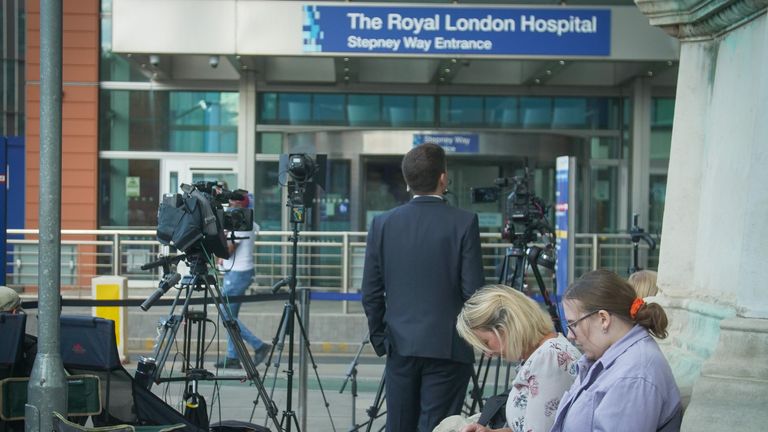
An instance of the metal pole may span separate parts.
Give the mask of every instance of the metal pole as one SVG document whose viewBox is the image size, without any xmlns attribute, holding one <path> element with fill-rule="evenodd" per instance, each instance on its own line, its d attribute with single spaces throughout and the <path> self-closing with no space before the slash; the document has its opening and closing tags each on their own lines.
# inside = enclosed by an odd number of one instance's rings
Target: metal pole
<svg viewBox="0 0 768 432">
<path fill-rule="evenodd" d="M 304 339 L 303 332 L 300 336 L 299 363 L 299 383 L 298 406 L 300 420 L 300 431 L 307 431 L 307 388 L 308 366 L 309 355 L 307 352 L 307 347 L 308 341 Z M 304 288 L 300 290 L 300 300 L 301 312 L 300 316 L 308 338 L 309 337 L 310 327 L 310 289 Z"/>
<path fill-rule="evenodd" d="M 349 292 L 349 247 L 350 249 L 349 241 L 349 233 L 345 232 L 342 238 L 342 292 L 347 293 Z M 343 309 L 342 313 L 346 315 L 349 311 L 349 302 L 345 300 L 342 304 L 343 305 Z"/>
<path fill-rule="evenodd" d="M 38 319 L 38 350 L 28 386 L 28 401 L 25 411 L 26 420 L 25 427 L 26 432 L 53 430 L 53 411 L 66 415 L 67 399 L 67 389 L 60 351 L 60 285 L 61 163 L 62 95 L 62 0 L 40 0 L 40 127 L 39 248 L 39 296 Z"/>
</svg>

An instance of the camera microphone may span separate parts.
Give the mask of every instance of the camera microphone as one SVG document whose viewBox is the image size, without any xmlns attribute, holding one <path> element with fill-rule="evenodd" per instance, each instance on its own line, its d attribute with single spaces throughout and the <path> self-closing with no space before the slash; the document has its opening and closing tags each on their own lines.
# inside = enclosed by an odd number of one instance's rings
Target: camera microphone
<svg viewBox="0 0 768 432">
<path fill-rule="evenodd" d="M 146 312 L 153 306 L 155 302 L 161 298 L 169 289 L 178 283 L 181 279 L 181 274 L 175 272 L 164 275 L 158 287 L 140 306 L 141 309 Z"/>
</svg>

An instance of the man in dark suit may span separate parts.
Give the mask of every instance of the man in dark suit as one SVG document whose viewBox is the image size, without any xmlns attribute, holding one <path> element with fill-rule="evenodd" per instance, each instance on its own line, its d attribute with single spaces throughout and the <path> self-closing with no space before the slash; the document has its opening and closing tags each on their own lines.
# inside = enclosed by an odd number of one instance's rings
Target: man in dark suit
<svg viewBox="0 0 768 432">
<path fill-rule="evenodd" d="M 411 201 L 374 218 L 368 234 L 362 287 L 364 308 L 368 321 L 371 344 L 379 356 L 387 354 L 386 374 L 387 431 L 406 432 L 416 431 L 429 432 L 446 416 L 459 414 L 472 372 L 473 350 L 458 336 L 455 326 L 457 316 L 463 304 L 483 283 L 478 219 L 475 213 L 449 206 L 442 196 L 448 183 L 445 152 L 440 146 L 425 143 L 412 149 L 402 159 L 402 173 L 414 197 Z"/>
</svg>

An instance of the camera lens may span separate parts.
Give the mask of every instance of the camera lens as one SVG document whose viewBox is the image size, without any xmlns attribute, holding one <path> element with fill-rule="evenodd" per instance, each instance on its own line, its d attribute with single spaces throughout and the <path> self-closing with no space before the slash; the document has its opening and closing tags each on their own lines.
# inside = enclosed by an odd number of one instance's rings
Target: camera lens
<svg viewBox="0 0 768 432">
<path fill-rule="evenodd" d="M 304 154 L 290 155 L 288 170 L 291 175 L 298 182 L 309 181 L 314 172 L 314 163 L 311 158 Z"/>
</svg>

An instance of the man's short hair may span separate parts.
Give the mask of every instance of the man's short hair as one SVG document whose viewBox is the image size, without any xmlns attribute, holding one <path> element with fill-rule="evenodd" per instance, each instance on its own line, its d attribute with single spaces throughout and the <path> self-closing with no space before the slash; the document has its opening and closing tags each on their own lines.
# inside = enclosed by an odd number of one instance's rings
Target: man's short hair
<svg viewBox="0 0 768 432">
<path fill-rule="evenodd" d="M 401 167 L 404 179 L 414 194 L 426 194 L 435 192 L 441 174 L 445 173 L 447 168 L 445 152 L 442 147 L 434 144 L 426 143 L 413 148 L 404 156 Z"/>
</svg>

